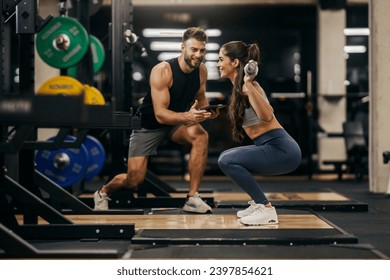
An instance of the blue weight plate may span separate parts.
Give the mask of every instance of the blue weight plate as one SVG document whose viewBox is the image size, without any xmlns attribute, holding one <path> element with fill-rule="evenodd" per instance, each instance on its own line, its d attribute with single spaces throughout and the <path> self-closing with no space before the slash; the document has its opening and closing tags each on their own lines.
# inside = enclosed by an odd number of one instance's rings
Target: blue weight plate
<svg viewBox="0 0 390 280">
<path fill-rule="evenodd" d="M 94 178 L 95 176 L 99 175 L 104 166 L 105 162 L 106 154 L 103 146 L 98 139 L 90 135 L 88 135 L 85 139 L 83 143 L 83 144 L 87 150 L 89 158 L 89 161 L 87 171 L 86 171 L 84 179 L 86 180 L 90 180 Z"/>
<path fill-rule="evenodd" d="M 75 148 L 69 149 L 61 148 L 57 150 L 38 150 L 35 157 L 36 167 L 37 170 L 57 184 L 63 187 L 68 187 L 73 185 L 83 179 L 88 166 L 89 159 L 88 152 L 84 145 L 81 145 L 80 148 Z M 74 141 L 76 138 L 72 136 L 67 136 L 65 141 Z M 51 137 L 47 141 L 53 141 L 55 137 Z"/>
</svg>

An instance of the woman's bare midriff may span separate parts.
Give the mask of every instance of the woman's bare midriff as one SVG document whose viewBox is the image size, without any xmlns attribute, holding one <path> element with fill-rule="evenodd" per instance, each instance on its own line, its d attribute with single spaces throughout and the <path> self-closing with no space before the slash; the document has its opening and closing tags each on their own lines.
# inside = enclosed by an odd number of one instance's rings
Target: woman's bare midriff
<svg viewBox="0 0 390 280">
<path fill-rule="evenodd" d="M 252 140 L 269 131 L 280 128 L 283 128 L 280 124 L 276 119 L 277 118 L 272 118 L 274 119 L 269 122 L 264 122 L 259 124 L 251 125 L 253 126 L 244 127 L 244 130 L 250 139 L 252 139 Z"/>
</svg>

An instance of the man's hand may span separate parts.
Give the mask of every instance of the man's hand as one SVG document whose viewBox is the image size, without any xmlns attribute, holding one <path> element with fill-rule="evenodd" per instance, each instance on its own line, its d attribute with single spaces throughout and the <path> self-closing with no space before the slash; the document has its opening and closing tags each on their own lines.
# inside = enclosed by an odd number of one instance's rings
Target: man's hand
<svg viewBox="0 0 390 280">
<path fill-rule="evenodd" d="M 189 111 L 185 113 L 187 121 L 186 124 L 189 123 L 199 123 L 204 121 L 212 116 L 212 113 L 205 110 L 199 110 L 196 108 L 198 103 L 198 102 L 196 99 L 194 103 L 191 107 Z"/>
</svg>

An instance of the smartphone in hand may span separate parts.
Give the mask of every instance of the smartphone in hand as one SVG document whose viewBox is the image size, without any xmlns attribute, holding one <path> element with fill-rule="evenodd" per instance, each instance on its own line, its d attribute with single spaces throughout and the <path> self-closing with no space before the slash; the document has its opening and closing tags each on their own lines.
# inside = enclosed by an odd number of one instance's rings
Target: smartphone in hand
<svg viewBox="0 0 390 280">
<path fill-rule="evenodd" d="M 221 109 L 226 107 L 227 106 L 222 104 L 219 104 L 215 105 L 209 105 L 203 106 L 197 109 L 200 110 L 206 110 L 208 111 L 216 109 Z"/>
</svg>

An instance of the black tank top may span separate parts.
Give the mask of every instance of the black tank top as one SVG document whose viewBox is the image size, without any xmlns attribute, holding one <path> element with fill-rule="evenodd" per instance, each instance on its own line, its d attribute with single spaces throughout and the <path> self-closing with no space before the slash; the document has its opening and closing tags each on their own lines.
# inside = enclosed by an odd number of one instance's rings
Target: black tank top
<svg viewBox="0 0 390 280">
<path fill-rule="evenodd" d="M 184 112 L 188 110 L 193 101 L 196 94 L 199 90 L 200 86 L 200 81 L 199 68 L 194 69 L 191 73 L 184 73 L 179 66 L 178 57 L 167 61 L 170 65 L 173 77 L 173 84 L 169 90 L 170 96 L 170 103 L 167 109 L 177 112 Z M 141 119 L 142 127 L 149 129 L 155 129 L 163 127 L 168 125 L 161 124 L 156 120 L 153 107 L 151 95 L 151 90 L 149 85 L 147 93 L 139 110 L 142 115 Z"/>
</svg>

